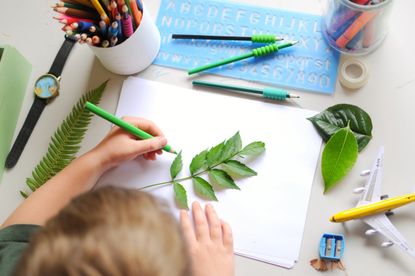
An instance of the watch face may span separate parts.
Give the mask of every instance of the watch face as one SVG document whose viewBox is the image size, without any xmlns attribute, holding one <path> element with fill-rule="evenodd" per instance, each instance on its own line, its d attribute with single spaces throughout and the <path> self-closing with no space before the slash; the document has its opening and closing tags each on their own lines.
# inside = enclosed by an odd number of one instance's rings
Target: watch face
<svg viewBox="0 0 415 276">
<path fill-rule="evenodd" d="M 58 95 L 59 89 L 59 83 L 58 79 L 54 76 L 50 74 L 46 74 L 39 77 L 35 84 L 35 88 L 34 91 L 36 95 L 40 98 L 46 99 L 55 97 Z"/>
</svg>

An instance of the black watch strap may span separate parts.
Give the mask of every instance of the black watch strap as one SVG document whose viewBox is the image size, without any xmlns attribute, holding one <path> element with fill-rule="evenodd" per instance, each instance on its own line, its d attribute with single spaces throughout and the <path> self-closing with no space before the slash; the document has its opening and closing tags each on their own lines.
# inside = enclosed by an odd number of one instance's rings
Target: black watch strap
<svg viewBox="0 0 415 276">
<path fill-rule="evenodd" d="M 5 165 L 6 168 L 13 168 L 19 159 L 32 132 L 41 114 L 47 103 L 47 99 L 43 99 L 36 97 L 32 105 L 24 123 L 12 147 L 12 148 L 7 157 Z"/>
<path fill-rule="evenodd" d="M 41 97 L 36 96 L 34 101 L 23 125 L 7 157 L 5 165 L 6 168 L 11 168 L 15 166 L 18 161 L 35 126 L 43 110 L 47 104 L 51 97 L 53 97 L 57 95 L 59 91 L 54 91 L 53 95 L 47 96 L 50 98 L 43 98 L 43 94 Z M 60 48 L 50 69 L 49 73 L 55 77 L 56 77 L 56 82 L 59 82 L 59 78 L 62 72 L 65 63 L 73 47 L 76 42 L 75 38 L 71 36 L 65 36 L 65 40 Z"/>
<path fill-rule="evenodd" d="M 64 65 L 72 49 L 72 48 L 76 42 L 76 39 L 72 36 L 65 36 L 65 40 L 56 56 L 50 69 L 48 73 L 58 77 L 61 75 Z"/>
</svg>

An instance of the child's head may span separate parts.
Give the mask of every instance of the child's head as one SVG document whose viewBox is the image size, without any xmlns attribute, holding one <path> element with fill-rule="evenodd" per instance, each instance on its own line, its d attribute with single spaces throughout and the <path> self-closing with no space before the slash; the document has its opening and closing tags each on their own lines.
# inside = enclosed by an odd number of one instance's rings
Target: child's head
<svg viewBox="0 0 415 276">
<path fill-rule="evenodd" d="M 34 235 L 17 268 L 17 275 L 142 275 L 179 276 L 186 275 L 190 266 L 188 256 L 176 221 L 170 214 L 167 208 L 151 195 L 137 191 L 107 187 L 82 195 L 75 199 L 52 219 L 47 222 L 44 228 Z"/>
</svg>

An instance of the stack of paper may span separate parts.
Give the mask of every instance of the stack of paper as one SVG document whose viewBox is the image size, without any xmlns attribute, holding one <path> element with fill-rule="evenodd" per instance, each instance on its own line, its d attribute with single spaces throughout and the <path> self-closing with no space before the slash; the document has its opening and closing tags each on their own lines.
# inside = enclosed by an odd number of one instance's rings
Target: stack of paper
<svg viewBox="0 0 415 276">
<path fill-rule="evenodd" d="M 261 99 L 247 99 L 206 92 L 196 91 L 131 77 L 124 82 L 117 110 L 117 116 L 131 115 L 148 118 L 153 121 L 162 129 L 170 144 L 177 150 L 183 150 L 184 169 L 178 177 L 189 176 L 188 166 L 193 157 L 201 151 L 217 144 L 239 131 L 244 145 L 254 141 L 263 141 L 266 145 L 266 152 L 255 160 L 245 161 L 259 175 L 236 181 L 241 190 L 222 190 L 216 193 L 219 202 L 212 202 L 221 218 L 230 223 L 234 234 L 235 253 L 255 259 L 289 268 L 293 266 L 298 257 L 303 233 L 311 187 L 321 146 L 321 139 L 307 118 L 313 116 L 315 112 L 262 101 Z M 169 167 L 176 155 L 165 153 L 154 162 L 138 158 L 106 173 L 100 181 L 99 186 L 109 184 L 132 188 L 136 188 L 155 183 L 170 180 Z M 165 199 L 177 217 L 178 209 L 174 201 L 174 193 L 171 185 L 148 190 L 152 193 Z M 190 203 L 196 200 L 204 202 L 199 196 L 195 195 L 191 181 L 181 183 L 186 187 Z"/>
</svg>

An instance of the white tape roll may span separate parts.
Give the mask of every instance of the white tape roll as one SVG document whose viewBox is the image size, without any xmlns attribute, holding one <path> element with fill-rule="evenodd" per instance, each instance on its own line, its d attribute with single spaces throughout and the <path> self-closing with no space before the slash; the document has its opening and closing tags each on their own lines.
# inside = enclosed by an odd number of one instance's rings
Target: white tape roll
<svg viewBox="0 0 415 276">
<path fill-rule="evenodd" d="M 347 58 L 341 63 L 340 68 L 339 80 L 342 85 L 350 89 L 356 89 L 360 88 L 366 84 L 368 80 L 369 73 L 367 68 L 365 64 L 361 61 L 357 59 L 353 58 Z"/>
</svg>

